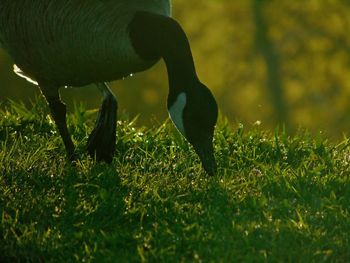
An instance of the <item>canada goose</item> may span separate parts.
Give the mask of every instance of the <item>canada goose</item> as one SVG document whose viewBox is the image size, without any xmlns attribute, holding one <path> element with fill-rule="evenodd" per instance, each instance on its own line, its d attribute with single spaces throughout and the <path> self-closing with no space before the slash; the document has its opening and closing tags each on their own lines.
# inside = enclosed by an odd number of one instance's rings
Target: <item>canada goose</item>
<svg viewBox="0 0 350 263">
<path fill-rule="evenodd" d="M 88 140 L 88 152 L 98 160 L 111 162 L 115 149 L 117 101 L 105 82 L 120 79 L 133 73 L 143 71 L 151 67 L 162 57 L 165 61 L 168 73 L 169 84 L 168 109 L 171 119 L 179 131 L 193 146 L 208 174 L 215 174 L 216 168 L 212 141 L 218 113 L 216 101 L 208 88 L 200 82 L 197 76 L 188 40 L 181 26 L 171 16 L 171 0 L 17 0 L 0 0 L 0 42 L 3 47 L 12 57 L 16 65 L 14 70 L 17 74 L 38 85 L 48 103 L 54 120 L 62 138 L 69 158 L 75 160 L 74 147 L 66 125 L 66 106 L 60 99 L 58 89 L 63 86 L 81 86 L 95 82 L 103 94 L 103 102 L 94 128 Z"/>
</svg>

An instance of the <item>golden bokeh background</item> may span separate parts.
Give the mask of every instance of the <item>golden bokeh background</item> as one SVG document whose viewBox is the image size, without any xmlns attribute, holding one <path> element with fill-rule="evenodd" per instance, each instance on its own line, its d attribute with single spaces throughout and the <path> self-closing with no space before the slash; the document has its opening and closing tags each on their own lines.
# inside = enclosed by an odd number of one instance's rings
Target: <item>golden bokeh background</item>
<svg viewBox="0 0 350 263">
<path fill-rule="evenodd" d="M 177 0 L 173 2 L 173 15 L 180 23 L 188 34 L 200 79 L 212 90 L 218 102 L 222 114 L 234 123 L 241 122 L 249 128 L 259 121 L 263 128 L 274 130 L 278 124 L 283 124 L 292 132 L 301 127 L 315 133 L 323 130 L 330 138 L 339 138 L 350 131 L 350 1 L 346 0 L 297 0 L 293 1 L 287 0 L 198 0 L 194 1 Z M 165 65 L 161 62 L 149 71 L 137 74 L 131 78 L 111 83 L 112 88 L 118 98 L 120 112 L 126 113 L 131 117 L 139 115 L 139 124 L 152 125 L 163 122 L 167 117 L 166 100 L 168 89 Z M 0 54 L 0 101 L 8 99 L 21 100 L 27 103 L 35 98 L 39 93 L 36 87 L 17 77 L 12 71 L 12 61 L 1 49 Z M 71 110 L 74 102 L 85 103 L 89 109 L 98 107 L 101 98 L 97 89 L 92 86 L 69 89 L 62 89 L 61 95 Z"/>
</svg>

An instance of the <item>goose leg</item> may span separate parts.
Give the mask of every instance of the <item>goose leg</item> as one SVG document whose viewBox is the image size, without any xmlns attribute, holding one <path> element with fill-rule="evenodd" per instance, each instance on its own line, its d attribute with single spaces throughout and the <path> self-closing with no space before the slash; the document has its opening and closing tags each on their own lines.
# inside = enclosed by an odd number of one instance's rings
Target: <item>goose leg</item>
<svg viewBox="0 0 350 263">
<path fill-rule="evenodd" d="M 96 158 L 97 161 L 104 161 L 108 163 L 111 162 L 115 151 L 116 137 L 116 129 L 117 107 L 117 100 L 108 87 L 106 83 L 98 83 L 97 85 L 103 94 L 103 98 L 102 105 L 100 110 L 93 130 L 89 137 L 87 146 L 88 152 L 91 156 Z"/>
<path fill-rule="evenodd" d="M 60 134 L 64 144 L 67 153 L 67 157 L 72 161 L 77 159 L 74 150 L 74 145 L 72 141 L 67 127 L 66 118 L 66 108 L 65 104 L 61 101 L 58 90 L 58 87 L 54 86 L 46 85 L 40 85 L 41 90 L 48 103 L 49 107 L 51 111 L 51 114 L 55 122 Z"/>
</svg>

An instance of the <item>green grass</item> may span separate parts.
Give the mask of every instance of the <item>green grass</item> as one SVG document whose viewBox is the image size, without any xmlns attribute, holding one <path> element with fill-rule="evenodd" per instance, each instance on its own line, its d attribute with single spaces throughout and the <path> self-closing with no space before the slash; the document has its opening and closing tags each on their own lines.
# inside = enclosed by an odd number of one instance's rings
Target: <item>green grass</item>
<svg viewBox="0 0 350 263">
<path fill-rule="evenodd" d="M 153 129 L 135 128 L 134 123 L 123 120 L 118 123 L 117 153 L 111 165 L 96 163 L 86 155 L 84 147 L 94 122 L 92 114 L 79 107 L 69 117 L 69 125 L 81 159 L 75 166 L 66 161 L 64 149 L 44 102 L 39 100 L 32 109 L 26 109 L 22 104 L 8 103 L 0 116 L 0 262 L 223 262 L 346 262 L 350 260 L 350 153 L 347 140 L 336 146 L 319 137 L 315 138 L 303 131 L 292 137 L 283 132 L 269 133 L 257 128 L 246 132 L 242 125 L 235 129 L 223 120 L 218 126 L 215 137 L 216 155 L 219 168 L 216 177 L 209 177 L 202 171 L 199 161 L 190 146 L 180 137 L 169 123 Z"/>
</svg>

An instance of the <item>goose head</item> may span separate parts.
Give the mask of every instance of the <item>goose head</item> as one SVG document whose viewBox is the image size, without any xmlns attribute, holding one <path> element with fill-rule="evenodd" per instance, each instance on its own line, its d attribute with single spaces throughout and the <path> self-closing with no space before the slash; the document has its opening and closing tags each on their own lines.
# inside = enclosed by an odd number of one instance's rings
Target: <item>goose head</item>
<svg viewBox="0 0 350 263">
<path fill-rule="evenodd" d="M 214 129 L 217 121 L 218 109 L 216 102 L 211 92 L 205 85 L 198 81 L 194 81 L 189 87 L 174 93 L 170 92 L 168 99 L 168 110 L 171 119 L 178 130 L 187 140 L 191 144 L 198 155 L 205 171 L 210 175 L 214 175 L 216 171 L 216 163 L 214 155 L 213 140 Z"/>
</svg>

